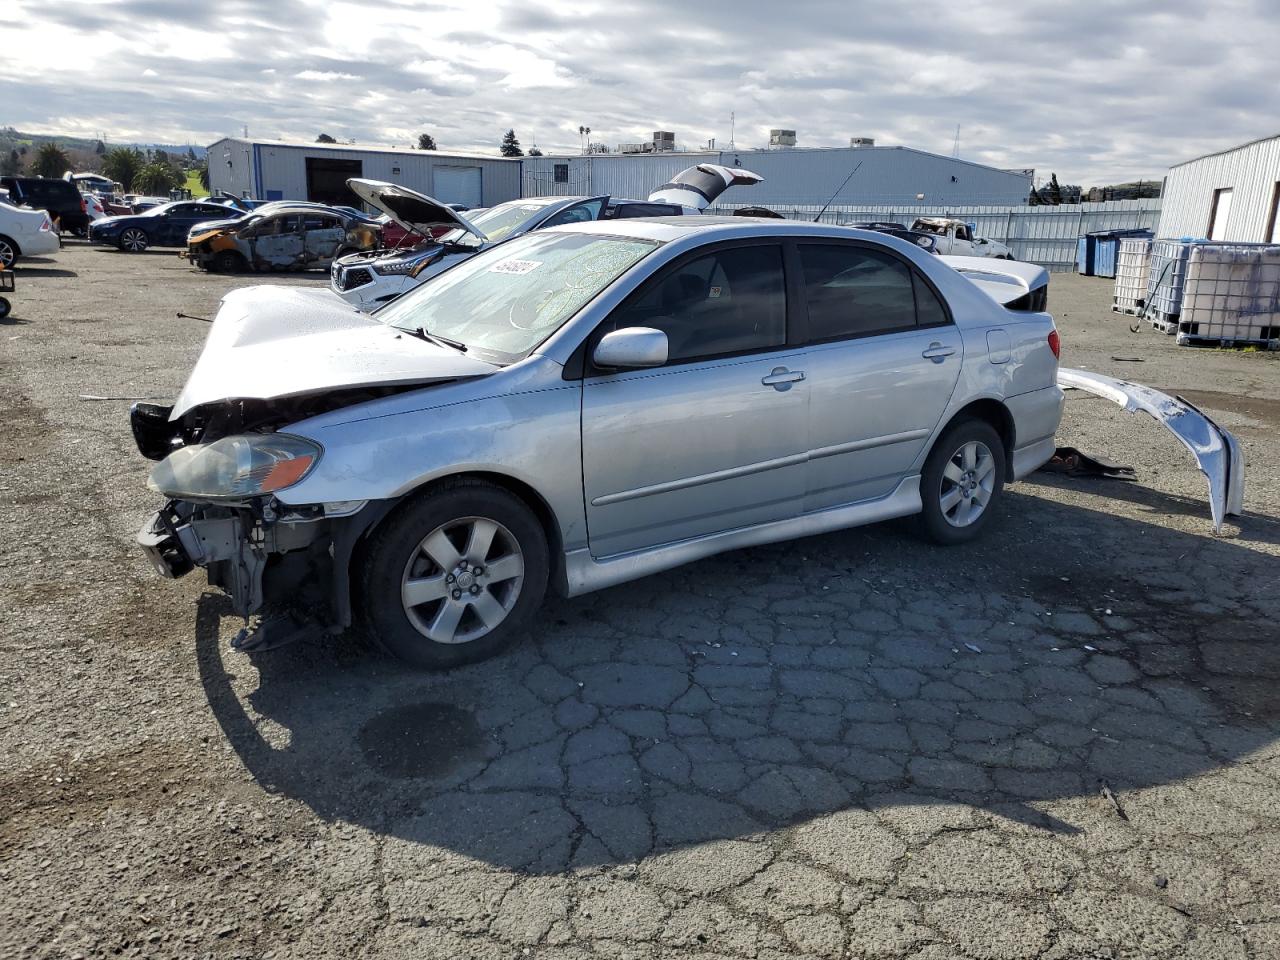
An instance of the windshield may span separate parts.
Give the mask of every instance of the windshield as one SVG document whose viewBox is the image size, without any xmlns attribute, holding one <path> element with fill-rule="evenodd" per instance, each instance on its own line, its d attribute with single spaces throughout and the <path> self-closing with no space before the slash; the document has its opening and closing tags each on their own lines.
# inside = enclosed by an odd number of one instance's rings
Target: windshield
<svg viewBox="0 0 1280 960">
<path fill-rule="evenodd" d="M 657 242 L 586 234 L 549 232 L 531 234 L 479 253 L 375 313 L 376 319 L 401 329 L 425 332 L 466 345 L 486 359 L 509 362 L 522 358 L 623 273 L 657 247 Z"/>
<path fill-rule="evenodd" d="M 467 219 L 485 234 L 488 242 L 495 242 L 523 232 L 531 221 L 535 221 L 550 206 L 549 202 L 514 201 L 496 206 Z M 482 241 L 462 228 L 457 228 L 444 235 L 441 240 L 446 243 L 471 243 L 478 244 Z"/>
</svg>

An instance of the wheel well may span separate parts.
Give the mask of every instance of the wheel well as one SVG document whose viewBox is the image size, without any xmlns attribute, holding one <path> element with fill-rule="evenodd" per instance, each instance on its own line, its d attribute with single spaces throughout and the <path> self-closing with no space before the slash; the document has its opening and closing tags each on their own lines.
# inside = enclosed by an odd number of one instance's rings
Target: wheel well
<svg viewBox="0 0 1280 960">
<path fill-rule="evenodd" d="M 405 494 L 371 524 L 361 532 L 351 558 L 354 564 L 367 546 L 371 538 L 388 516 L 394 514 L 402 504 L 427 493 L 440 484 L 452 481 L 472 479 L 483 481 L 506 490 L 521 500 L 534 514 L 546 535 L 551 568 L 550 583 L 563 594 L 565 588 L 564 551 L 559 526 L 553 511 L 543 497 L 531 486 L 507 475 L 484 471 L 469 471 L 436 478 Z"/>
<path fill-rule="evenodd" d="M 1013 482 L 1013 453 L 1016 439 L 1014 421 L 1007 407 L 999 401 L 987 398 L 974 401 L 959 410 L 952 418 L 947 427 L 962 419 L 978 419 L 989 423 L 1000 435 L 1004 449 L 1006 469 L 1006 482 Z"/>
</svg>

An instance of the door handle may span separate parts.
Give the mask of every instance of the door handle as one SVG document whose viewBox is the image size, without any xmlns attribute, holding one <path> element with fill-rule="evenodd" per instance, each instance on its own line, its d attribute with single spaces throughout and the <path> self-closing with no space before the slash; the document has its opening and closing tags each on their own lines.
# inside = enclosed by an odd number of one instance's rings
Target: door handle
<svg viewBox="0 0 1280 960">
<path fill-rule="evenodd" d="M 930 344 L 929 348 L 922 352 L 921 357 L 932 360 L 935 363 L 942 363 L 946 357 L 953 355 L 957 352 L 956 347 L 945 345 L 940 342 L 935 341 Z"/>
<path fill-rule="evenodd" d="M 772 386 L 779 391 L 789 390 L 791 384 L 805 379 L 804 371 L 791 371 L 784 367 L 775 367 L 770 374 L 762 378 L 761 385 Z"/>
</svg>

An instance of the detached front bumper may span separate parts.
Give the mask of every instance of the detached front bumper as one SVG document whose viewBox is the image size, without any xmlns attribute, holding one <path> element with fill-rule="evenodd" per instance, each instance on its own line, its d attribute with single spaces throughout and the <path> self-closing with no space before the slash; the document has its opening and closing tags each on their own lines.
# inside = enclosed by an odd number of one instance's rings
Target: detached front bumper
<svg viewBox="0 0 1280 960">
<path fill-rule="evenodd" d="M 390 509 L 391 501 L 361 502 L 286 508 L 272 501 L 260 500 L 242 504 L 208 504 L 174 500 L 146 521 L 135 539 L 161 577 L 178 579 L 200 566 L 205 569 L 209 583 L 227 592 L 235 612 L 246 617 L 270 605 L 304 609 L 312 619 L 326 619 L 331 626 L 345 627 L 351 624 L 349 565 L 356 542 Z"/>
</svg>

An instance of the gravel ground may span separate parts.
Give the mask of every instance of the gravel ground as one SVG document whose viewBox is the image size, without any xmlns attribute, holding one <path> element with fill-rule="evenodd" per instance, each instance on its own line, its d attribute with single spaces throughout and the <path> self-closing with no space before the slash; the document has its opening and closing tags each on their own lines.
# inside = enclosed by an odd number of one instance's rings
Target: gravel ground
<svg viewBox="0 0 1280 960">
<path fill-rule="evenodd" d="M 254 280 L 203 275 L 168 253 L 129 255 L 70 244 L 55 258 L 21 268 L 13 316 L 0 325 L 0 393 L 8 413 L 0 430 L 0 955 L 7 957 L 870 957 L 933 960 L 1114 957 L 1273 958 L 1280 956 L 1280 634 L 1274 622 L 1280 550 L 1280 356 L 1183 348 L 1109 313 L 1110 282 L 1058 275 L 1050 291 L 1069 362 L 1185 393 L 1238 433 L 1250 465 L 1245 517 L 1213 536 L 1202 480 L 1188 454 L 1154 421 L 1084 395 L 1071 397 L 1060 440 L 1136 467 L 1138 483 L 1037 476 L 1010 489 L 987 539 L 952 551 L 924 545 L 900 522 L 730 554 L 573 601 L 549 600 L 536 637 L 504 658 L 444 675 L 413 674 L 348 637 L 246 657 L 227 648 L 239 622 L 197 576 L 162 582 L 131 543 L 155 501 L 126 427 L 127 401 L 80 398 L 175 394 L 207 330 L 174 312 L 211 316 L 226 289 Z M 318 275 L 267 280 L 321 286 Z"/>
</svg>

